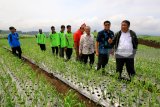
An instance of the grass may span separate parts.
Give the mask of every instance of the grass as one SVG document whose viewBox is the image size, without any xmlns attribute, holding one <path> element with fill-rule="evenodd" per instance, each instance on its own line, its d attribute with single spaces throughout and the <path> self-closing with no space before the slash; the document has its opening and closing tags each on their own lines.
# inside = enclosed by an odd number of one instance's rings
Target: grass
<svg viewBox="0 0 160 107">
<path fill-rule="evenodd" d="M 160 42 L 160 36 L 139 36 L 139 38 L 141 38 L 145 40 L 150 40 L 158 42 Z"/>
<path fill-rule="evenodd" d="M 20 35 L 20 38 L 24 38 L 35 37 L 35 35 L 22 34 L 18 34 Z M 0 38 L 7 38 L 8 36 L 8 34 L 0 34 Z"/>
<path fill-rule="evenodd" d="M 62 59 L 53 55 L 52 54 L 51 49 L 49 44 L 49 40 L 47 40 L 47 51 L 43 52 L 41 52 L 39 47 L 36 43 L 36 39 L 34 38 L 30 38 L 26 39 L 21 39 L 23 54 L 24 55 L 34 60 L 37 64 L 41 64 L 44 63 L 48 68 L 52 70 L 52 72 L 56 72 L 61 74 L 68 78 L 72 79 L 76 77 L 78 79 L 73 81 L 78 82 L 82 82 L 85 87 L 87 86 L 93 88 L 98 87 L 104 83 L 104 85 L 109 87 L 109 88 L 105 90 L 109 92 L 109 91 L 115 89 L 116 89 L 114 93 L 111 93 L 111 98 L 115 97 L 120 99 L 118 103 L 122 104 L 133 105 L 140 105 L 145 106 L 149 104 L 153 104 L 153 101 L 149 102 L 148 98 L 150 98 L 157 99 L 159 95 L 160 91 L 160 61 L 159 63 L 160 58 L 159 53 L 160 53 L 160 49 L 157 49 L 141 45 L 139 45 L 138 51 L 135 60 L 135 66 L 137 75 L 135 77 L 132 81 L 132 82 L 128 83 L 124 81 L 118 81 L 115 69 L 115 61 L 114 57 L 110 57 L 109 63 L 105 70 L 110 74 L 107 76 L 102 76 L 101 71 L 95 71 L 94 68 L 90 69 L 89 70 L 89 66 L 85 66 L 79 62 L 75 62 L 75 56 L 74 52 L 72 58 L 70 62 L 64 62 L 64 59 Z M 1 40 L 1 46 L 5 46 L 9 47 L 6 40 Z M 158 101 L 159 100 L 154 100 L 154 104 L 156 105 L 160 105 Z M 147 92 L 148 92 L 148 96 L 144 99 L 143 94 Z M 121 87 L 122 87 L 125 83 L 126 87 L 124 92 Z M 125 98 L 129 95 L 129 99 L 125 101 Z M 139 102 L 140 98 L 144 100 L 141 103 Z M 97 58 L 96 56 L 95 66 L 96 66 Z M 140 90 L 141 94 L 139 94 L 137 90 Z M 126 74 L 126 72 L 124 69 L 124 74 Z M 114 99 L 116 103 L 116 101 L 118 100 Z M 89 84 L 92 83 L 93 81 L 93 84 Z M 65 98 L 68 99 L 67 97 Z M 66 101 L 69 102 L 68 100 Z"/>
<path fill-rule="evenodd" d="M 8 107 L 21 106 L 19 107 L 28 106 L 26 107 L 31 106 L 31 107 L 38 106 L 38 107 L 44 105 L 42 106 L 48 107 L 55 106 L 62 107 L 67 103 L 68 106 L 65 107 L 74 107 L 73 104 L 78 105 L 75 107 L 85 107 L 84 103 L 83 103 L 77 99 L 77 97 L 73 91 L 68 91 L 71 92 L 66 95 L 70 97 L 66 97 L 65 95 L 62 95 L 55 90 L 55 87 L 51 86 L 48 82 L 43 76 L 39 75 L 37 77 L 37 74 L 32 69 L 32 68 L 22 61 L 18 59 L 12 55 L 7 51 L 1 48 L 0 49 L 0 55 L 1 53 L 0 60 L 0 106 L 3 107 Z M 66 102 L 66 98 L 67 100 L 69 102 Z"/>
</svg>

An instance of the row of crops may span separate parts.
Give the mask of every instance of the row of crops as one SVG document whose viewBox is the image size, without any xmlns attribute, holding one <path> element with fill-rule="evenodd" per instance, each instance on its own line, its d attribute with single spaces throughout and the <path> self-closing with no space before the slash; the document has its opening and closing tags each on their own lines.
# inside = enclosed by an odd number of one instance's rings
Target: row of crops
<svg viewBox="0 0 160 107">
<path fill-rule="evenodd" d="M 140 36 L 138 37 L 144 40 L 154 41 L 160 43 L 160 37 L 158 36 Z"/>
<path fill-rule="evenodd" d="M 82 107 L 85 105 L 84 104 L 77 100 L 77 98 L 73 92 L 71 91 L 70 91 L 65 95 L 63 95 L 57 92 L 54 87 L 53 88 L 49 82 L 41 75 L 36 75 L 38 74 L 34 72 L 31 67 L 26 64 L 22 61 L 13 56 L 7 51 L 1 48 L 0 51 L 1 56 L 0 57 L 0 107 L 54 107 L 71 107 L 73 106 Z"/>
<path fill-rule="evenodd" d="M 0 38 L 6 38 L 7 36 L 7 34 L 0 34 Z"/>
<path fill-rule="evenodd" d="M 159 57 L 160 50 L 140 45 L 139 47 L 139 51 L 137 52 L 137 56 L 135 61 L 136 63 L 135 68 L 136 66 L 137 75 L 133 78 L 131 82 L 123 81 L 118 81 L 117 79 L 118 75 L 116 74 L 115 67 L 115 60 L 113 56 L 111 57 L 108 65 L 106 68 L 106 76 L 102 75 L 101 71 L 95 71 L 95 69 L 94 68 L 90 69 L 89 65 L 87 66 L 75 61 L 74 54 L 72 57 L 71 61 L 67 62 L 66 62 L 62 59 L 53 55 L 49 46 L 49 44 L 47 44 L 47 51 L 43 52 L 41 52 L 38 46 L 35 41 L 36 41 L 34 37 L 29 39 L 25 39 L 21 40 L 23 53 L 26 57 L 30 59 L 36 64 L 45 69 L 47 72 L 52 73 L 60 79 L 61 79 L 74 88 L 78 90 L 78 89 L 81 90 L 81 93 L 86 95 L 93 100 L 105 106 L 115 106 L 142 107 L 159 107 L 160 105 L 160 64 L 159 59 L 160 61 L 160 55 Z M 125 67 L 124 69 L 123 76 L 127 77 L 127 73 Z M 8 48 L 7 41 L 3 40 L 3 46 L 7 46 Z M 36 78 L 32 79 L 34 81 L 38 77 L 34 77 Z M 13 59 L 16 60 L 18 59 Z M 96 67 L 96 62 L 95 65 Z"/>
</svg>

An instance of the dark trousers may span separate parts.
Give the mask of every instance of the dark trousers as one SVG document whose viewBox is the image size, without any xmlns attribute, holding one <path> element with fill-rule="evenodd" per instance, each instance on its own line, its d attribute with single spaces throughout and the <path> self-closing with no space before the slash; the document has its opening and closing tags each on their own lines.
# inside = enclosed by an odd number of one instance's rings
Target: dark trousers
<svg viewBox="0 0 160 107">
<path fill-rule="evenodd" d="M 71 48 L 67 48 L 66 53 L 67 60 L 69 60 L 71 57 L 73 49 Z"/>
<path fill-rule="evenodd" d="M 16 55 L 17 56 L 21 59 L 21 53 L 22 55 L 21 47 L 19 46 L 17 47 L 12 47 L 12 54 Z M 18 54 L 16 52 L 17 50 Z"/>
<path fill-rule="evenodd" d="M 78 45 L 76 52 L 76 61 L 83 62 L 83 60 L 82 55 L 79 55 L 79 47 Z"/>
<path fill-rule="evenodd" d="M 109 56 L 108 54 L 99 54 L 98 59 L 97 70 L 98 70 L 102 68 L 106 68 L 104 67 L 108 64 Z"/>
<path fill-rule="evenodd" d="M 117 58 L 116 59 L 116 71 L 120 73 L 120 77 L 121 76 L 124 64 L 126 65 L 126 68 L 129 76 L 135 75 L 134 62 L 134 58 L 127 58 L 123 57 L 119 57 Z"/>
<path fill-rule="evenodd" d="M 58 47 L 52 47 L 52 53 L 55 54 L 55 49 L 56 51 L 56 55 L 58 55 Z"/>
<path fill-rule="evenodd" d="M 94 61 L 94 53 L 92 54 L 82 54 L 82 60 L 84 63 L 85 65 L 88 61 L 88 57 L 90 61 L 91 62 L 89 62 L 91 66 L 93 65 Z"/>
<path fill-rule="evenodd" d="M 45 52 L 46 48 L 45 44 L 40 44 L 40 48 L 43 52 L 44 50 Z"/>
<path fill-rule="evenodd" d="M 78 60 L 81 62 L 83 62 L 83 56 L 80 56 L 79 54 Z"/>
<path fill-rule="evenodd" d="M 60 51 L 59 56 L 63 58 L 64 58 L 64 48 L 60 48 Z"/>
</svg>

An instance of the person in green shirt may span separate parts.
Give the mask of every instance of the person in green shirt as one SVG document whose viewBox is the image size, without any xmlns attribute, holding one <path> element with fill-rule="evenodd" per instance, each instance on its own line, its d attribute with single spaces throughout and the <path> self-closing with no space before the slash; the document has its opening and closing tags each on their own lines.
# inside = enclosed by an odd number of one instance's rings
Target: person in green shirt
<svg viewBox="0 0 160 107">
<path fill-rule="evenodd" d="M 65 26 L 63 24 L 61 27 L 61 30 L 59 34 L 60 38 L 60 54 L 59 52 L 60 56 L 60 57 L 64 58 L 64 51 L 66 48 L 66 37 L 64 32 L 65 30 Z"/>
<path fill-rule="evenodd" d="M 73 50 L 74 44 L 73 33 L 71 31 L 71 26 L 69 25 L 67 25 L 66 39 L 66 45 L 67 43 L 66 48 L 67 46 L 66 51 L 66 55 L 68 61 L 71 57 Z"/>
<path fill-rule="evenodd" d="M 44 51 L 46 50 L 45 41 L 46 43 L 46 36 L 42 31 L 42 29 L 39 29 L 39 33 L 37 35 L 37 43 L 40 47 L 41 50 Z"/>
<path fill-rule="evenodd" d="M 55 53 L 55 49 L 56 51 L 56 55 L 58 55 L 58 49 L 60 45 L 60 39 L 59 34 L 55 31 L 55 27 L 53 26 L 52 25 L 51 30 L 52 31 L 49 35 L 51 44 L 52 52 L 54 55 Z"/>
</svg>

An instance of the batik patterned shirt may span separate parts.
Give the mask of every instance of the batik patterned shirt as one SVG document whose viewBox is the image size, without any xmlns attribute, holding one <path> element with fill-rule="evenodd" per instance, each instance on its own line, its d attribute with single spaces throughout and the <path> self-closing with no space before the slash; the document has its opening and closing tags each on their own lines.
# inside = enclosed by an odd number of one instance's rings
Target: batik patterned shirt
<svg viewBox="0 0 160 107">
<path fill-rule="evenodd" d="M 95 50 L 95 46 L 94 35 L 93 34 L 87 35 L 88 34 L 83 34 L 80 39 L 80 41 L 79 52 L 83 54 L 93 54 Z"/>
</svg>

